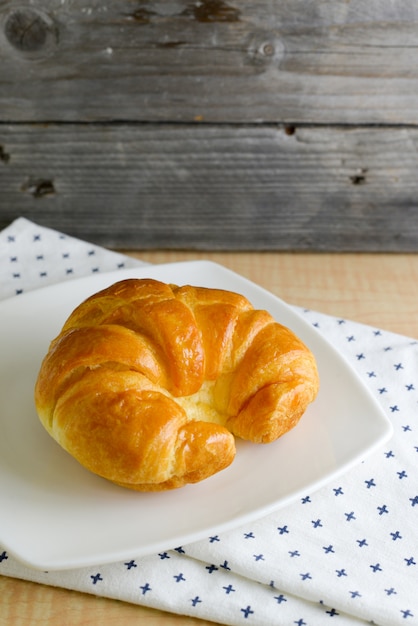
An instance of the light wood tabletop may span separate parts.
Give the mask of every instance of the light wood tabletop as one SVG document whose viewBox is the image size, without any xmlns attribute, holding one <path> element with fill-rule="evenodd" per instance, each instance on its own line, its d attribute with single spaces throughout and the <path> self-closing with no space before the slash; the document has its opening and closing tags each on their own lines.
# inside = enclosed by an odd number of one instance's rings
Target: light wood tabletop
<svg viewBox="0 0 418 626">
<path fill-rule="evenodd" d="M 418 339 L 418 254 L 374 254 L 254 253 L 136 252 L 131 255 L 152 263 L 159 263 L 206 258 L 222 264 L 256 282 L 291 304 L 306 307 L 338 317 L 342 317 Z M 97 626 L 139 626 L 143 625 L 168 626 L 208 626 L 212 623 L 67 590 L 58 589 L 0 576 L 0 626 Z"/>
</svg>

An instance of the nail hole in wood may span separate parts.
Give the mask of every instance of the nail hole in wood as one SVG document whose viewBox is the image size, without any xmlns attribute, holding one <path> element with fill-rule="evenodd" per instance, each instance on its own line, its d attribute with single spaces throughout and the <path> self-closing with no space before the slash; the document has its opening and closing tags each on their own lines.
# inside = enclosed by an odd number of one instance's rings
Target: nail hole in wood
<svg viewBox="0 0 418 626">
<path fill-rule="evenodd" d="M 270 67 L 275 68 L 279 68 L 280 62 L 284 53 L 284 48 L 283 44 L 274 32 L 258 31 L 256 30 L 250 34 L 246 47 L 247 49 L 247 57 L 251 62 L 251 63 L 264 69 Z"/>
<path fill-rule="evenodd" d="M 270 57 L 274 55 L 275 51 L 274 46 L 270 43 L 268 43 L 263 46 L 263 53 L 266 57 Z"/>
<path fill-rule="evenodd" d="M 2 161 L 4 163 L 8 163 L 10 160 L 10 154 L 7 153 L 4 149 L 2 145 L 0 145 L 0 161 Z"/>
<path fill-rule="evenodd" d="M 354 175 L 350 176 L 350 179 L 353 185 L 358 185 L 365 184 L 367 179 L 366 178 L 367 169 L 363 168 L 364 169 L 360 169 Z"/>
<path fill-rule="evenodd" d="M 22 187 L 22 191 L 28 192 L 35 198 L 40 198 L 56 194 L 55 193 L 55 189 L 53 181 L 46 179 L 29 179 Z"/>
</svg>

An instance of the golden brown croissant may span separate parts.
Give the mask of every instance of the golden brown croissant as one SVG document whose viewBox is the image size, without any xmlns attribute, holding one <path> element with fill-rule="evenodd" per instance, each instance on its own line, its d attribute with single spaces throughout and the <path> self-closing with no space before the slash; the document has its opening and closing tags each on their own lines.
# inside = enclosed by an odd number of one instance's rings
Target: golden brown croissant
<svg viewBox="0 0 418 626">
<path fill-rule="evenodd" d="M 122 486 L 143 491 L 171 489 L 202 480 L 227 467 L 235 456 L 235 435 L 254 442 L 271 442 L 295 426 L 309 404 L 316 396 L 319 384 L 315 359 L 307 347 L 287 328 L 276 322 L 267 311 L 256 310 L 244 296 L 229 291 L 189 286 L 178 287 L 150 279 L 132 279 L 119 282 L 87 299 L 74 310 L 53 342 L 41 366 L 35 389 L 35 403 L 41 422 L 56 441 L 89 470 Z"/>
</svg>

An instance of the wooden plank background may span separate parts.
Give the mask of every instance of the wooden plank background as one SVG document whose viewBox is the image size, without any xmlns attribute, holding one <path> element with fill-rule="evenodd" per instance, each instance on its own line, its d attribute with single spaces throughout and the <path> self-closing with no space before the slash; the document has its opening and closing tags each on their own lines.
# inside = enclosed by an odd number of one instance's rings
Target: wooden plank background
<svg viewBox="0 0 418 626">
<path fill-rule="evenodd" d="M 418 3 L 414 0 L 217 0 L 89 0 L 37 0 L 17 2 L 5 0 L 0 5 L 0 228 L 21 214 L 42 224 L 115 248 L 148 249 L 159 248 L 233 250 L 364 250 L 415 251 L 418 247 L 417 125 L 418 121 Z"/>
</svg>

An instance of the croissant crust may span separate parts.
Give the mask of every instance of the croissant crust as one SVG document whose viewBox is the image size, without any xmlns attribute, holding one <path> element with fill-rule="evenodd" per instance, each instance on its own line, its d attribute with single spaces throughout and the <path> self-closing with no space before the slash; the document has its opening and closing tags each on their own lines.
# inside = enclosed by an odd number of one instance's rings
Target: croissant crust
<svg viewBox="0 0 418 626">
<path fill-rule="evenodd" d="M 41 366 L 35 388 L 35 403 L 40 420 L 52 437 L 87 469 L 119 485 L 141 491 L 165 490 L 200 481 L 227 467 L 235 459 L 235 436 L 258 443 L 272 442 L 295 426 L 318 392 L 319 380 L 314 355 L 291 330 L 276 322 L 268 312 L 255 309 L 244 296 L 224 290 L 166 284 L 152 279 L 131 279 L 118 282 L 85 300 L 70 315 L 57 338 L 53 340 Z"/>
</svg>

